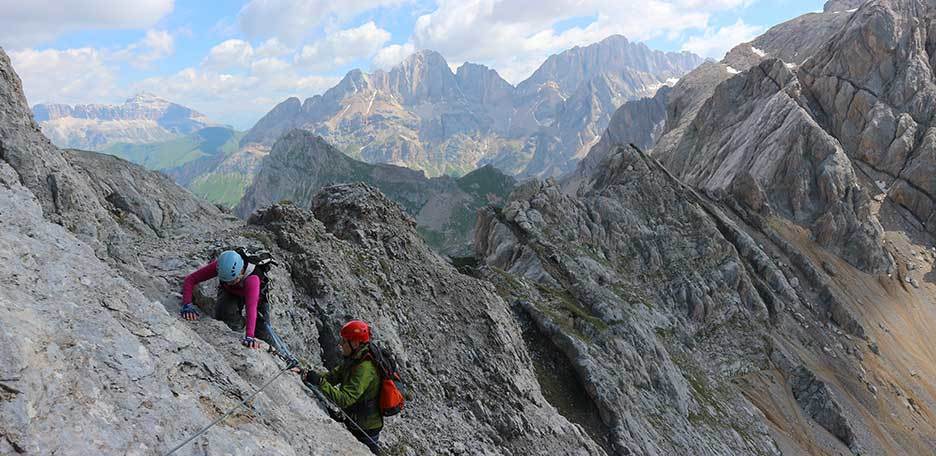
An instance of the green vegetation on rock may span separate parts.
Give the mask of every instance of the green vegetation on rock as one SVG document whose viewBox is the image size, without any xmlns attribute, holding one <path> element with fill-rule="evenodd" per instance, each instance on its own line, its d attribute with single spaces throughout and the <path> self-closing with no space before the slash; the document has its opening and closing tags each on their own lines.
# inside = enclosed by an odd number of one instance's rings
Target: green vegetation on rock
<svg viewBox="0 0 936 456">
<path fill-rule="evenodd" d="M 196 195 L 214 203 L 220 204 L 225 206 L 232 207 L 238 203 L 243 195 L 246 188 L 250 183 L 250 177 L 243 174 L 235 173 L 229 173 L 219 174 L 211 173 L 196 178 L 191 184 L 189 189 Z"/>
<path fill-rule="evenodd" d="M 116 143 L 104 149 L 102 153 L 116 156 L 153 170 L 161 170 L 180 166 L 204 156 L 219 155 L 226 156 L 236 151 L 240 140 L 245 133 L 222 127 L 208 127 L 186 136 L 168 141 L 144 144 Z"/>
</svg>

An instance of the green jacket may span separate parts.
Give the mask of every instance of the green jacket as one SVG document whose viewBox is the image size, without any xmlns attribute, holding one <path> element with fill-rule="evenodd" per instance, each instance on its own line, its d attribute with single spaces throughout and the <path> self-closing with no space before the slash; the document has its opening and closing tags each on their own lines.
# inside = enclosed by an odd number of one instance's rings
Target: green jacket
<svg viewBox="0 0 936 456">
<path fill-rule="evenodd" d="M 383 421 L 378 402 L 380 383 L 380 379 L 376 364 L 371 359 L 362 359 L 369 351 L 369 344 L 364 344 L 340 365 L 323 375 L 319 387 L 324 395 L 345 411 L 362 429 L 369 430 L 382 429 Z"/>
</svg>

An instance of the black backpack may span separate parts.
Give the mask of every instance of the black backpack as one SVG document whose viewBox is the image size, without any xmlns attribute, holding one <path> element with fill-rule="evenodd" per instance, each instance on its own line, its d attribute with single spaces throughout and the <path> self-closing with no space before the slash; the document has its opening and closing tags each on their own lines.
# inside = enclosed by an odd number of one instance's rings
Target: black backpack
<svg viewBox="0 0 936 456">
<path fill-rule="evenodd" d="M 253 250 L 243 247 L 236 247 L 233 250 L 240 255 L 243 260 L 247 263 L 253 264 L 255 267 L 253 273 L 259 276 L 265 282 L 267 274 L 273 266 L 278 264 L 269 251 L 263 249 Z"/>
</svg>

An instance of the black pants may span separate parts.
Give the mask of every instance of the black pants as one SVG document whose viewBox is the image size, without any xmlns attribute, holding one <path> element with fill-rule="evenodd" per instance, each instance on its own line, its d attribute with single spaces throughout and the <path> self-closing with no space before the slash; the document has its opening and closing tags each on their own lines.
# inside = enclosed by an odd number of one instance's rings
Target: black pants
<svg viewBox="0 0 936 456">
<path fill-rule="evenodd" d="M 379 444 L 379 435 L 382 429 L 369 430 L 365 430 L 366 434 L 362 432 L 352 425 L 348 425 L 348 428 L 354 436 L 356 438 L 362 443 L 366 445 L 374 455 L 380 455 Z"/>
<path fill-rule="evenodd" d="M 232 329 L 238 331 L 243 331 L 246 325 L 244 317 L 242 316 L 244 304 L 242 298 L 227 292 L 223 289 L 219 289 L 216 300 L 215 309 L 215 318 L 224 322 Z M 255 333 L 256 337 L 269 343 L 272 343 L 270 335 L 272 331 L 270 320 L 269 306 L 267 300 L 261 295 L 258 305 Z"/>
</svg>

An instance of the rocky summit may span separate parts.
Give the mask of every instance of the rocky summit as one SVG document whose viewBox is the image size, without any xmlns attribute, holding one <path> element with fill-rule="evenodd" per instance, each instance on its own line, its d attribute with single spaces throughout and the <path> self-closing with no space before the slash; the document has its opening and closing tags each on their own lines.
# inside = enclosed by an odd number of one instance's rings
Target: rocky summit
<svg viewBox="0 0 936 456">
<path fill-rule="evenodd" d="M 275 354 L 240 346 L 242 333 L 213 318 L 217 281 L 205 282 L 193 294 L 202 318 L 189 322 L 179 317 L 181 282 L 186 275 L 233 245 L 268 250 L 277 261 L 266 275 L 272 325 L 303 364 L 319 370 L 336 365 L 340 324 L 355 317 L 370 322 L 380 343 L 396 354 L 407 385 L 407 403 L 401 415 L 387 419 L 380 440 L 386 455 L 922 455 L 936 452 L 936 356 L 928 343 L 936 325 L 936 239 L 932 230 L 932 112 L 935 3 L 928 0 L 874 0 L 865 2 L 830 1 L 823 12 L 795 18 L 687 73 L 672 87 L 621 105 L 572 173 L 516 183 L 483 169 L 457 180 L 355 159 L 300 125 L 283 125 L 238 210 L 243 220 L 202 201 L 164 176 L 116 157 L 54 147 L 33 120 L 14 69 L 0 50 L 0 319 L 0 454 L 163 454 L 221 417 L 225 417 L 175 454 L 365 455 L 369 453 Z M 376 81 L 400 100 L 437 101 L 466 90 L 487 101 L 510 91 L 488 69 L 470 65 L 435 84 L 410 85 L 403 72 Z M 454 260 L 439 255 L 426 232 L 429 220 L 455 207 L 475 210 L 470 255 Z M 544 70 L 541 90 L 563 91 L 583 78 Z M 615 62 L 615 53 L 580 51 L 552 62 Z M 278 107 L 286 115 L 334 102 L 324 98 Z M 377 78 L 358 72 L 343 83 L 370 88 Z M 419 71 L 435 74 L 434 56 L 420 53 Z"/>
<path fill-rule="evenodd" d="M 441 54 L 426 50 L 417 52 L 390 70 L 365 73 L 357 69 L 347 74 L 336 87 L 302 102 L 297 98 L 286 99 L 261 119 L 240 142 L 243 147 L 270 147 L 283 134 L 297 127 L 321 135 L 348 155 L 372 163 L 387 163 L 425 170 L 428 175 L 463 174 L 489 162 L 509 174 L 551 176 L 570 171 L 606 127 L 613 111 L 627 100 L 653 95 L 660 87 L 670 84 L 702 62 L 695 54 L 652 51 L 643 44 L 629 42 L 624 36 L 613 36 L 592 45 L 570 49 L 547 59 L 533 75 L 514 87 L 494 70 L 478 64 L 466 63 L 453 72 Z"/>
</svg>

